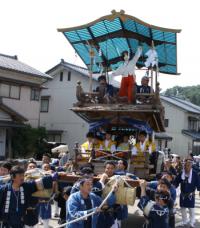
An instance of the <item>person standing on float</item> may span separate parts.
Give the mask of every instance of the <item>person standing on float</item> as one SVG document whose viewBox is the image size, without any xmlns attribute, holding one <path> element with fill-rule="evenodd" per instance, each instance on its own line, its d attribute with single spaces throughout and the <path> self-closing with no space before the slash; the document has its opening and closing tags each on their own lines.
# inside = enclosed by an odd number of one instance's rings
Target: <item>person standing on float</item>
<svg viewBox="0 0 200 228">
<path fill-rule="evenodd" d="M 136 81 L 135 70 L 136 64 L 138 60 L 142 53 L 142 48 L 143 47 L 139 46 L 136 53 L 132 59 L 130 59 L 129 52 L 127 51 L 122 52 L 122 57 L 124 61 L 123 65 L 121 66 L 112 73 L 112 76 L 117 76 L 122 75 L 122 78 L 119 92 L 119 96 L 122 97 L 127 97 L 128 99 L 128 103 L 133 103 L 134 99 L 134 95 L 133 97 L 135 86 Z"/>
</svg>

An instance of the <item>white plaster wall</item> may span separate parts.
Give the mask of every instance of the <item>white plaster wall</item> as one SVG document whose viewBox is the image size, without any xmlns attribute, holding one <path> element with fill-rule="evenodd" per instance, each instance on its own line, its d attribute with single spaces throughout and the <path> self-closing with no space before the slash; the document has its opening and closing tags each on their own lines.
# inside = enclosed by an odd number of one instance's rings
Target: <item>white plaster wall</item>
<svg viewBox="0 0 200 228">
<path fill-rule="evenodd" d="M 3 98 L 3 102 L 15 111 L 25 117 L 28 121 L 27 123 L 31 124 L 32 127 L 38 127 L 39 120 L 40 102 L 38 101 L 33 101 L 30 99 L 31 95 L 31 87 L 29 86 L 21 86 L 21 89 L 20 100 L 7 98 Z M 0 77 L 2 77 L 6 79 L 18 81 L 20 84 L 20 80 L 22 82 L 26 82 L 35 84 L 39 85 L 43 83 L 47 79 L 39 77 L 35 77 L 28 75 L 15 72 L 8 71 L 0 69 Z"/>
<path fill-rule="evenodd" d="M 88 130 L 88 125 L 85 121 L 80 118 L 69 109 L 73 107 L 73 103 L 77 103 L 76 96 L 76 87 L 77 81 L 82 81 L 82 86 L 87 92 L 89 88 L 89 78 L 71 70 L 71 81 L 68 81 L 68 71 L 61 68 L 51 74 L 54 78 L 53 80 L 49 81 L 44 84 L 48 89 L 42 90 L 42 96 L 49 95 L 51 96 L 49 102 L 49 113 L 40 113 L 40 125 L 46 127 L 47 130 L 60 130 L 64 131 L 62 135 L 62 142 L 68 143 L 69 148 L 73 148 L 74 144 L 76 141 L 80 143 L 84 142 L 86 134 Z M 60 81 L 60 72 L 63 71 L 63 81 Z M 99 84 L 95 81 L 93 81 L 94 88 Z"/>
<path fill-rule="evenodd" d="M 40 106 L 40 102 L 38 101 L 33 101 L 29 98 L 31 98 L 31 88 L 27 86 L 22 86 L 21 89 L 20 99 L 18 101 L 17 99 L 3 98 L 3 102 L 11 108 L 23 116 L 28 119 L 28 121 L 27 123 L 31 124 L 32 127 L 38 127 L 39 116 Z"/>
<path fill-rule="evenodd" d="M 165 119 L 169 119 L 169 125 L 166 129 L 166 133 L 170 136 L 173 137 L 173 140 L 169 142 L 168 141 L 168 146 L 171 150 L 172 153 L 176 153 L 180 155 L 181 156 L 185 156 L 188 154 L 188 150 L 189 150 L 192 144 L 192 139 L 182 134 L 182 130 L 184 129 L 188 129 L 188 113 L 177 107 L 168 103 L 168 102 L 162 100 L 162 104 L 164 105 L 165 109 Z"/>
</svg>

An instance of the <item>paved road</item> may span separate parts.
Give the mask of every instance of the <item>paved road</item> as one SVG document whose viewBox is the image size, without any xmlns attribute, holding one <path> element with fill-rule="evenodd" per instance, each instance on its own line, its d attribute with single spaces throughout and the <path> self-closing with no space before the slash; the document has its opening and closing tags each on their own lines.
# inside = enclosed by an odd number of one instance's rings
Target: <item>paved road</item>
<svg viewBox="0 0 200 228">
<path fill-rule="evenodd" d="M 129 207 L 129 216 L 127 220 L 123 222 L 122 227 L 123 228 L 142 228 L 142 224 L 144 223 L 144 219 L 142 213 L 137 207 L 138 200 L 136 200 L 135 205 L 131 207 Z M 196 216 L 196 228 L 200 228 L 200 198 L 197 193 L 196 196 L 196 212 L 195 210 Z M 176 223 L 176 227 L 180 227 L 181 223 L 181 216 L 179 207 L 177 205 Z M 56 227 L 57 225 L 57 219 L 52 219 L 50 223 L 50 224 L 52 227 Z M 40 227 L 42 227 L 41 225 Z"/>
</svg>

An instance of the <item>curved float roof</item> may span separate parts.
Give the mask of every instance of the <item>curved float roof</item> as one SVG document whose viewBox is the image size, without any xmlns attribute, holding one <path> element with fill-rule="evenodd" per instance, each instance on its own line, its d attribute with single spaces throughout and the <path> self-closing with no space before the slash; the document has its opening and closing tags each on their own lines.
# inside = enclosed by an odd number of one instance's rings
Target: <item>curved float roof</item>
<svg viewBox="0 0 200 228">
<path fill-rule="evenodd" d="M 146 57 L 144 55 L 151 46 L 153 41 L 156 50 L 158 54 L 160 72 L 170 74 L 177 74 L 177 33 L 181 32 L 181 30 L 163 28 L 149 24 L 129 15 L 125 14 L 123 10 L 117 12 L 113 10 L 111 14 L 100 18 L 90 23 L 80 26 L 69 28 L 58 29 L 59 32 L 62 32 L 86 65 L 90 68 L 90 57 L 89 53 L 92 45 L 95 55 L 94 64 L 92 69 L 94 73 L 99 73 L 103 67 L 110 71 L 115 70 L 122 62 L 120 55 L 124 50 L 131 50 L 134 54 L 139 44 L 143 46 L 143 54 L 136 65 L 143 68 Z"/>
</svg>

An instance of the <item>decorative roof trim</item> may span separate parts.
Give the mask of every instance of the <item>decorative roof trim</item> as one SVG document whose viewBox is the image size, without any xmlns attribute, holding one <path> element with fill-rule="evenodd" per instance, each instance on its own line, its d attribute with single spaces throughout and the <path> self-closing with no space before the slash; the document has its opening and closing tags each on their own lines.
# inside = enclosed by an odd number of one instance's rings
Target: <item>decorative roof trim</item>
<svg viewBox="0 0 200 228">
<path fill-rule="evenodd" d="M 84 25 L 72 27 L 70 28 L 58 28 L 57 31 L 60 32 L 67 32 L 72 30 L 83 29 L 83 28 L 91 26 L 103 20 L 113 21 L 114 19 L 119 18 L 123 21 L 126 21 L 127 19 L 131 19 L 141 24 L 150 28 L 160 30 L 164 32 L 168 32 L 179 33 L 181 32 L 181 29 L 173 29 L 161 27 L 149 24 L 133 16 L 124 13 L 126 12 L 122 10 L 119 12 L 114 11 L 116 10 L 112 10 L 111 14 L 101 17 L 100 18 L 93 21 L 89 23 L 84 24 Z"/>
</svg>

